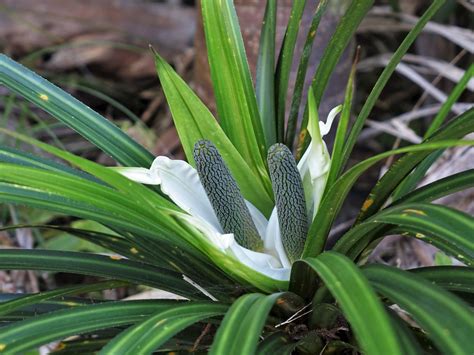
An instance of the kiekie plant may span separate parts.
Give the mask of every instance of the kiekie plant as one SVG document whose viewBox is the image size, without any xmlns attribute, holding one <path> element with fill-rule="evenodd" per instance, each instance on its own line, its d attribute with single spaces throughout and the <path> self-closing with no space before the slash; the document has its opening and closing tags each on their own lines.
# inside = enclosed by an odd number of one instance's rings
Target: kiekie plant
<svg viewBox="0 0 474 355">
<path fill-rule="evenodd" d="M 191 351 L 218 354 L 362 353 L 373 354 L 414 354 L 437 351 L 448 354 L 473 354 L 474 315 L 471 309 L 474 289 L 473 217 L 451 208 L 430 203 L 439 197 L 474 186 L 474 170 L 469 170 L 416 189 L 417 184 L 445 147 L 474 144 L 461 138 L 474 131 L 473 108 L 444 124 L 448 114 L 474 73 L 472 65 L 449 96 L 429 128 L 422 143 L 379 154 L 346 169 L 346 163 L 370 111 L 401 58 L 444 1 L 435 0 L 406 37 L 379 78 L 353 125 L 349 125 L 355 68 L 350 75 L 343 105 L 333 110 L 325 123 L 318 122 L 317 110 L 332 71 L 360 21 L 372 5 L 372 1 L 353 0 L 326 49 L 311 86 L 296 149 L 297 163 L 292 152 L 309 52 L 320 20 L 329 2 L 321 0 L 309 30 L 287 121 L 285 107 L 291 63 L 305 1 L 294 1 L 281 52 L 275 65 L 275 34 L 276 0 L 268 0 L 262 32 L 255 90 L 253 86 L 232 0 L 202 0 L 202 11 L 220 126 L 208 109 L 166 62 L 155 53 L 158 74 L 189 163 L 153 156 L 113 124 L 44 79 L 3 55 L 0 59 L 0 82 L 63 122 L 115 159 L 123 167 L 110 169 L 34 139 L 3 129 L 3 133 L 64 160 L 71 166 L 3 146 L 0 152 L 0 200 L 5 203 L 21 204 L 99 222 L 111 231 L 107 233 L 54 225 L 12 225 L 4 228 L 49 228 L 63 230 L 109 249 L 113 256 L 46 250 L 0 250 L 0 268 L 57 271 L 104 277 L 107 281 L 26 295 L 5 295 L 0 307 L 0 319 L 5 323 L 0 332 L 0 353 L 18 353 L 65 338 L 56 348 L 63 353 L 142 354 L 164 351 Z M 422 268 L 405 271 L 383 265 L 366 265 L 367 257 L 384 235 L 403 234 L 429 242 L 468 265 Z M 326 250 L 327 237 L 343 203 L 359 176 L 376 163 L 392 155 L 401 155 L 372 189 L 351 229 L 330 250 Z M 175 293 L 188 299 L 114 302 L 65 297 L 129 284 L 144 285 Z M 331 155 L 322 139 L 337 114 L 341 113 Z M 399 307 L 410 315 L 399 317 Z"/>
</svg>

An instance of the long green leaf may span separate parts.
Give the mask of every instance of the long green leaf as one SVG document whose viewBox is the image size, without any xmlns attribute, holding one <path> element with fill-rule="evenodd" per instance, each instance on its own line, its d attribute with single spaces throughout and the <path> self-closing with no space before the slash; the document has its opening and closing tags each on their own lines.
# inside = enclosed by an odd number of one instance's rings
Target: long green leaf
<svg viewBox="0 0 474 355">
<path fill-rule="evenodd" d="M 290 16 L 283 41 L 277 65 L 275 76 L 276 119 L 277 139 L 278 142 L 283 142 L 284 138 L 284 129 L 286 108 L 287 92 L 292 64 L 294 51 L 296 44 L 301 21 L 306 3 L 306 0 L 301 0 L 299 1 L 294 1 L 292 5 Z"/>
<path fill-rule="evenodd" d="M 0 350 L 7 354 L 17 354 L 41 345 L 70 336 L 99 330 L 131 324 L 141 321 L 160 311 L 165 311 L 171 308 L 186 306 L 186 303 L 166 300 L 147 300 L 143 301 L 109 302 L 104 304 L 81 306 L 75 308 L 50 313 L 22 321 L 3 328 L 0 334 Z"/>
<path fill-rule="evenodd" d="M 317 108 L 319 107 L 330 78 L 340 58 L 348 44 L 353 37 L 356 30 L 362 20 L 373 4 L 373 0 L 353 0 L 338 24 L 334 33 L 325 49 L 314 77 L 311 85 Z M 300 134 L 306 137 L 299 142 L 298 150 L 303 151 L 309 142 L 309 137 L 305 134 L 308 121 L 308 108 L 306 104 L 305 111 L 301 128 Z"/>
<path fill-rule="evenodd" d="M 405 205 L 395 208 L 399 211 L 392 210 L 388 213 L 383 212 L 378 215 L 377 220 L 403 227 L 408 232 L 421 240 L 432 244 L 458 259 L 462 262 L 470 265 L 474 265 L 474 240 L 473 236 L 474 226 L 474 218 L 467 214 L 448 207 L 430 204 L 412 204 Z"/>
<path fill-rule="evenodd" d="M 346 163 L 351 153 L 359 135 L 364 125 L 366 120 L 373 108 L 382 91 L 401 60 L 410 47 L 421 32 L 426 24 L 435 14 L 444 3 L 446 0 L 434 0 L 430 6 L 408 34 L 397 49 L 379 77 L 372 90 L 365 102 L 351 130 L 346 142 L 343 155 L 344 159 L 343 165 Z"/>
<path fill-rule="evenodd" d="M 220 299 L 224 300 L 229 298 L 229 290 L 232 290 L 235 286 L 226 275 L 207 259 L 200 257 L 188 249 L 179 249 L 175 246 L 161 243 L 147 238 L 141 241 L 142 237 L 139 235 L 134 235 L 128 238 L 122 237 L 128 233 L 112 234 L 104 233 L 93 230 L 86 230 L 72 227 L 48 225 L 10 225 L 0 229 L 0 231 L 19 228 L 32 228 L 56 230 L 66 232 L 71 235 L 86 240 L 132 260 L 153 265 L 162 268 L 183 272 L 194 281 Z M 168 252 L 171 250 L 175 252 Z"/>
<path fill-rule="evenodd" d="M 474 354 L 474 342 L 472 342 L 472 334 L 474 334 L 474 315 L 469 306 L 450 293 L 412 273 L 381 265 L 372 265 L 364 268 L 363 272 L 376 290 L 407 311 L 423 329 L 427 331 L 435 345 L 445 354 Z"/>
<path fill-rule="evenodd" d="M 428 138 L 432 134 L 443 124 L 452 107 L 461 95 L 474 75 L 474 63 L 469 68 L 453 89 L 433 120 L 427 131 L 425 133 L 424 138 Z M 434 161 L 441 156 L 442 152 L 436 152 L 427 157 L 410 175 L 406 177 L 402 183 L 397 188 L 394 194 L 394 198 L 398 198 L 413 190 L 420 181 Z"/>
<path fill-rule="evenodd" d="M 317 214 L 310 228 L 304 251 L 302 256 L 314 256 L 319 254 L 324 248 L 329 231 L 336 216 L 339 212 L 346 197 L 355 182 L 362 173 L 377 162 L 394 154 L 407 153 L 390 168 L 391 174 L 386 173 L 378 183 L 374 189 L 383 188 L 383 194 L 377 204 L 377 209 L 381 207 L 386 200 L 390 193 L 397 185 L 397 181 L 401 181 L 408 172 L 434 150 L 465 144 L 472 145 L 469 141 L 463 143 L 459 141 L 453 141 L 452 145 L 447 142 L 442 143 L 443 140 L 456 138 L 459 139 L 474 131 L 474 108 L 457 117 L 442 129 L 439 130 L 426 141 L 420 144 L 382 153 L 361 162 L 350 169 L 335 182 L 324 195 Z M 368 209 L 372 209 L 374 203 L 373 199 L 370 195 L 362 207 L 360 216 L 364 216 Z M 400 162 L 400 170 L 395 166 Z M 383 179 L 387 183 L 380 183 Z"/>
<path fill-rule="evenodd" d="M 129 233 L 134 233 L 146 237 L 148 242 L 148 247 L 156 242 L 165 243 L 172 248 L 182 247 L 191 251 L 189 244 L 182 238 L 178 238 L 175 233 L 166 234 L 158 225 L 151 223 L 146 227 L 137 221 L 97 207 L 86 203 L 47 191 L 42 191 L 36 188 L 27 187 L 15 184 L 0 183 L 0 201 L 8 203 L 21 204 L 36 208 L 49 210 L 76 217 L 94 220 L 105 225 L 123 229 Z M 146 247 L 139 244 L 140 240 L 135 240 L 135 248 Z M 187 235 L 183 234 L 184 238 Z"/>
<path fill-rule="evenodd" d="M 133 219 L 118 215 L 107 210 L 103 210 L 89 204 L 59 195 L 54 194 L 49 191 L 41 191 L 20 185 L 0 183 L 0 200 L 7 203 L 22 204 L 32 207 L 55 211 L 69 215 L 97 221 L 105 225 L 116 227 L 139 236 L 141 238 L 133 238 L 133 242 L 130 248 L 139 257 L 144 250 L 151 250 L 157 253 L 155 257 L 160 259 L 168 264 L 169 268 L 176 270 L 183 271 L 183 267 L 186 269 L 201 269 L 202 272 L 209 267 L 209 261 L 205 258 L 193 248 L 184 239 L 179 237 L 176 233 L 166 234 L 156 225 L 152 223 L 147 227 L 145 227 Z M 181 258 L 181 262 L 176 263 L 172 260 L 175 258 Z M 169 257 L 170 250 L 172 250 L 173 257 Z M 201 261 L 194 266 L 195 260 Z M 182 236 L 186 236 L 184 230 Z M 179 225 L 175 227 L 179 229 Z"/>
<path fill-rule="evenodd" d="M 392 205 L 396 205 L 409 202 L 419 202 L 432 201 L 459 191 L 465 190 L 474 187 L 474 169 L 470 169 L 441 179 L 421 187 L 407 194 L 400 198 L 393 201 Z"/>
<path fill-rule="evenodd" d="M 291 355 L 296 347 L 297 343 L 290 343 L 290 341 L 287 337 L 284 332 L 276 332 L 266 338 L 260 342 L 256 353 L 260 355 Z"/>
<path fill-rule="evenodd" d="M 63 150 L 24 135 L 4 129 L 0 128 L 0 131 L 19 140 L 37 147 L 64 160 L 90 174 L 98 178 L 104 182 L 120 191 L 124 194 L 128 195 L 131 200 L 152 208 L 163 207 L 170 209 L 177 209 L 174 205 L 156 193 L 150 193 L 149 189 L 142 185 L 131 181 L 118 173 L 101 165 L 78 156 Z"/>
<path fill-rule="evenodd" d="M 205 36 L 211 75 L 219 118 L 224 131 L 245 160 L 249 163 L 253 171 L 257 172 L 262 178 L 267 176 L 265 165 L 266 151 L 266 145 L 261 123 L 254 89 L 236 13 L 232 0 L 203 0 L 201 4 Z"/>
<path fill-rule="evenodd" d="M 256 351 L 259 338 L 266 320 L 271 309 L 277 300 L 282 294 L 277 293 L 267 296 L 260 294 L 246 294 L 235 301 L 225 316 L 223 321 L 218 330 L 211 348 L 210 354 L 252 354 Z"/>
<path fill-rule="evenodd" d="M 101 180 L 96 179 L 92 176 L 81 171 L 55 161 L 24 152 L 7 146 L 0 145 L 0 162 L 4 162 L 8 163 L 21 165 L 35 167 L 47 170 L 65 172 L 73 175 L 78 176 L 97 182 Z"/>
<path fill-rule="evenodd" d="M 309 60 L 311 55 L 314 42 L 321 19 L 326 10 L 329 0 L 320 0 L 316 9 L 309 29 L 307 35 L 303 50 L 298 67 L 292 98 L 285 137 L 285 144 L 292 149 L 296 132 L 296 128 L 301 102 Z"/>
<path fill-rule="evenodd" d="M 217 272 L 216 266 L 224 271 L 219 278 L 224 281 L 229 277 L 242 283 L 251 284 L 257 288 L 266 291 L 286 289 L 286 282 L 272 279 L 242 264 L 236 258 L 230 258 L 217 248 L 197 229 L 172 216 L 156 214 L 155 218 L 135 216 L 130 218 L 125 217 L 130 206 L 124 205 L 122 212 L 112 213 L 108 210 L 108 205 L 105 210 L 97 207 L 93 204 L 87 204 L 63 195 L 52 193 L 55 189 L 65 189 L 60 186 L 49 186 L 47 182 L 39 182 L 33 177 L 24 175 L 25 179 L 31 178 L 35 184 L 47 183 L 49 189 L 44 191 L 15 184 L 0 183 L 0 201 L 19 204 L 24 204 L 33 207 L 51 210 L 99 222 L 109 227 L 113 226 L 117 228 L 141 237 L 130 239 L 135 242 L 133 246 L 136 250 L 152 250 L 157 252 L 157 257 L 167 260 L 173 270 L 178 270 L 184 274 L 190 269 L 200 270 L 203 276 Z M 172 222 L 168 228 L 163 228 L 163 218 L 170 218 Z M 101 204 L 106 204 L 110 202 L 91 196 Z M 174 254 L 172 258 L 167 257 L 168 252 Z M 80 189 L 74 192 L 80 195 Z M 175 258 L 181 259 L 174 263 Z M 111 208 L 118 208 L 112 204 Z M 65 188 L 67 194 L 69 189 Z"/>
<path fill-rule="evenodd" d="M 4 189 L 4 200 L 14 203 L 25 202 L 31 206 L 50 209 L 63 213 L 68 213 L 79 217 L 93 219 L 106 225 L 124 228 L 127 232 L 137 233 L 132 239 L 134 249 L 150 249 L 157 254 L 156 257 L 170 265 L 172 269 L 189 270 L 188 277 L 195 273 L 205 275 L 204 279 L 211 278 L 213 272 L 223 284 L 222 272 L 215 273 L 216 267 L 199 252 L 194 248 L 203 249 L 213 248 L 206 239 L 187 234 L 185 230 L 180 230 L 174 219 L 169 216 L 169 212 L 178 209 L 174 205 L 141 185 L 130 181 L 117 173 L 92 162 L 56 148 L 21 135 L 11 132 L 7 133 L 19 139 L 35 145 L 48 152 L 58 156 L 96 176 L 121 191 L 119 193 L 100 185 L 71 176 L 65 177 L 58 173 L 48 177 L 49 172 L 34 170 L 24 170 L 28 168 L 0 169 L 9 182 L 16 183 L 20 181 L 30 187 L 35 187 L 34 191 L 24 187 L 1 184 L 0 189 Z M 130 212 L 136 216 L 124 217 Z M 168 253 L 171 247 L 175 253 Z M 38 192 L 38 188 L 47 193 Z M 66 179 L 59 184 L 60 179 Z M 166 248 L 162 245 L 166 241 Z M 184 257 L 188 262 L 184 263 Z M 143 256 L 140 252 L 138 256 Z"/>
<path fill-rule="evenodd" d="M 398 337 L 402 347 L 404 355 L 418 355 L 423 353 L 423 350 L 420 345 L 417 341 L 413 333 L 408 326 L 393 310 L 390 309 L 388 310 L 392 320 L 392 323 L 397 332 Z"/>
<path fill-rule="evenodd" d="M 408 234 L 434 245 L 471 266 L 474 262 L 474 241 L 471 236 L 474 229 L 474 218 L 462 212 L 444 206 L 418 203 L 420 204 L 405 204 L 385 209 L 347 232 L 334 246 L 334 250 L 344 254 L 354 260 L 372 241 L 392 232 L 390 228 L 386 229 L 382 227 L 394 225 L 398 229 L 404 231 Z"/>
<path fill-rule="evenodd" d="M 47 300 L 30 306 L 22 307 L 22 308 L 11 312 L 1 317 L 1 322 L 5 325 L 41 315 L 41 314 L 50 313 L 59 310 L 75 308 L 82 305 L 95 304 L 103 303 L 105 301 L 94 299 L 87 299 L 75 297 L 67 297 L 67 298 L 55 300 Z M 0 304 L 6 302 L 12 301 L 23 296 L 22 294 L 0 294 Z"/>
<path fill-rule="evenodd" d="M 57 172 L 51 172 L 44 170 L 26 167 L 0 163 L 0 180 L 13 184 L 25 185 L 38 191 L 50 192 L 52 199 L 55 195 L 67 197 L 71 202 L 76 201 L 79 205 L 70 204 L 69 210 L 76 208 L 79 212 L 96 209 L 98 213 L 102 210 L 109 214 L 111 218 L 116 217 L 118 222 L 121 220 L 129 225 L 135 224 L 151 230 L 163 230 L 162 226 L 166 221 L 165 217 L 159 216 L 165 214 L 158 209 L 152 211 L 138 201 L 134 201 L 115 190 L 93 182 Z M 159 221 L 152 213 L 161 217 Z"/>
<path fill-rule="evenodd" d="M 334 183 L 340 175 L 344 163 L 343 150 L 347 136 L 347 130 L 349 125 L 352 106 L 352 102 L 354 87 L 354 82 L 356 71 L 357 57 L 353 64 L 346 87 L 344 102 L 338 126 L 331 156 L 331 163 L 326 185 L 326 190 L 328 190 Z"/>
<path fill-rule="evenodd" d="M 125 286 L 127 283 L 121 281 L 117 281 L 107 281 L 86 285 L 82 285 L 62 288 L 50 291 L 41 292 L 34 294 L 28 294 L 0 304 L 0 318 L 5 315 L 18 309 L 38 304 L 39 303 L 50 299 L 73 294 L 80 294 L 98 291 Z"/>
<path fill-rule="evenodd" d="M 89 181 L 62 174 L 24 167 L 16 167 L 12 170 L 0 164 L 3 179 L 12 183 L 20 182 L 36 190 L 32 191 L 23 188 L 22 195 L 36 195 L 35 198 L 27 201 L 31 205 L 35 204 L 35 207 L 50 208 L 55 205 L 57 211 L 64 213 L 72 213 L 79 217 L 94 219 L 102 223 L 120 226 L 119 221 L 123 222 L 128 226 L 134 226 L 129 232 L 138 231 L 135 227 L 142 225 L 141 234 L 150 235 L 149 231 L 154 231 L 162 238 L 170 234 L 175 234 L 170 240 L 174 244 L 186 247 L 181 238 L 175 238 L 176 222 L 168 215 L 170 211 L 177 210 L 177 207 L 157 194 L 151 193 L 146 187 L 130 181 L 119 174 L 102 166 L 59 149 L 15 133 L 7 132 L 17 138 L 33 144 L 78 166 L 103 180 L 110 185 L 118 189 L 121 193 Z M 11 202 L 16 203 L 20 200 L 11 200 L 9 193 L 13 189 L 17 192 L 22 188 L 18 186 L 8 186 L 3 185 Z M 40 189 L 52 195 L 46 196 L 37 190 Z M 130 212 L 136 216 L 124 217 Z M 97 219 L 100 215 L 106 219 Z M 57 204 L 51 205 L 52 199 Z M 97 210 L 96 215 L 90 213 Z M 67 204 L 67 201 L 76 203 Z M 59 209 L 58 202 L 62 203 Z M 117 218 L 122 215 L 122 220 Z M 63 198 L 67 200 L 58 201 Z"/>
<path fill-rule="evenodd" d="M 0 83 L 27 99 L 73 129 L 120 163 L 126 166 L 138 166 L 149 167 L 153 159 L 152 154 L 128 136 L 116 126 L 70 95 L 25 67 L 2 54 L 0 58 Z"/>
<path fill-rule="evenodd" d="M 343 16 L 339 22 L 333 35 L 325 50 L 313 80 L 312 85 L 313 92 L 316 104 L 319 106 L 330 77 L 334 70 L 344 50 L 353 36 L 358 26 L 373 4 L 373 0 L 353 0 Z"/>
<path fill-rule="evenodd" d="M 438 266 L 434 267 L 429 267 L 417 268 L 409 270 L 411 272 L 430 281 L 432 283 L 436 285 L 452 292 L 461 292 L 474 294 L 474 268 L 470 267 L 456 266 Z"/>
<path fill-rule="evenodd" d="M 245 198 L 254 204 L 260 211 L 269 216 L 273 207 L 273 200 L 269 177 L 264 178 L 256 171 L 252 161 L 247 159 L 234 147 L 210 112 L 198 97 L 162 58 L 155 54 L 156 68 L 164 91 L 173 116 L 174 123 L 176 127 L 188 161 L 194 165 L 193 148 L 196 142 L 203 139 L 209 140 L 216 146 L 238 184 Z"/>
<path fill-rule="evenodd" d="M 179 307 L 172 308 L 168 310 L 161 311 L 142 322 L 131 327 L 116 337 L 101 350 L 100 354 L 138 354 L 142 355 L 147 354 L 151 354 L 169 339 L 187 327 L 195 323 L 211 317 L 223 315 L 228 307 L 220 304 L 202 304 L 194 303 L 184 304 Z"/>
<path fill-rule="evenodd" d="M 428 280 L 432 283 L 455 294 L 473 307 L 474 305 L 474 268 L 461 266 L 434 266 L 432 267 L 427 267 L 410 269 L 409 271 L 414 273 Z"/>
<path fill-rule="evenodd" d="M 360 176 L 365 171 L 376 163 L 392 155 L 411 152 L 415 154 L 424 154 L 424 152 L 451 146 L 474 145 L 474 141 L 436 141 L 438 142 L 420 144 L 386 152 L 380 154 L 363 161 L 353 167 L 340 177 L 324 196 L 319 208 L 318 212 L 310 228 L 303 253 L 304 257 L 318 255 L 323 250 L 331 227 L 349 191 Z"/>
<path fill-rule="evenodd" d="M 352 329 L 359 344 L 365 353 L 369 355 L 384 354 L 389 348 L 391 354 L 402 354 L 401 344 L 397 341 L 397 334 L 387 313 L 365 276 L 350 260 L 341 254 L 334 252 L 325 252 L 314 258 L 307 258 L 296 262 L 293 267 L 290 288 L 296 292 L 301 287 L 298 282 L 299 274 L 303 272 L 308 272 L 309 267 L 316 272 L 339 304 Z"/>
<path fill-rule="evenodd" d="M 390 196 L 407 175 L 429 155 L 430 151 L 425 152 L 411 153 L 405 155 L 395 162 L 378 182 L 372 190 L 364 203 L 364 207 L 357 218 L 357 223 L 369 217 L 382 207 Z M 439 129 L 423 142 L 434 142 L 445 139 L 460 138 L 474 131 L 474 107 L 459 116 L 444 127 Z"/>
<path fill-rule="evenodd" d="M 431 123 L 424 136 L 425 139 L 432 135 L 435 131 L 439 129 L 445 121 L 453 105 L 455 104 L 462 94 L 472 78 L 474 77 L 474 64 L 471 64 L 469 68 L 465 71 L 464 75 L 460 78 L 456 85 L 452 90 L 435 117 Z"/>
<path fill-rule="evenodd" d="M 33 250 L 0 250 L 0 269 L 23 270 L 40 270 L 99 276 L 117 280 L 122 280 L 166 290 L 187 297 L 201 299 L 206 297 L 184 280 L 181 274 L 170 270 L 164 269 L 114 256 L 106 256 L 74 252 L 51 251 L 37 249 Z"/>
<path fill-rule="evenodd" d="M 276 143 L 275 106 L 274 82 L 275 64 L 275 46 L 276 26 L 277 0 L 268 0 L 266 6 L 261 32 L 257 65 L 256 72 L 256 97 L 265 138 L 267 146 L 267 148 Z"/>
<path fill-rule="evenodd" d="M 49 191 L 42 191 L 36 188 L 14 184 L 0 182 L 0 201 L 6 203 L 21 204 L 36 208 L 48 210 L 81 218 L 94 220 L 104 224 L 113 224 L 121 227 L 129 231 L 144 231 L 141 227 L 132 221 L 126 221 L 118 218 L 113 213 L 99 209 L 93 205 L 84 203 L 58 194 L 54 194 Z"/>
</svg>

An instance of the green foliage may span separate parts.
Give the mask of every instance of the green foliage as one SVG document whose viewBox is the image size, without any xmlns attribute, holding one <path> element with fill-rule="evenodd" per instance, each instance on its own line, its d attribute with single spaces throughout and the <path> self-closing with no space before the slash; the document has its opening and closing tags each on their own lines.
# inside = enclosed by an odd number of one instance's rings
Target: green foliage
<svg viewBox="0 0 474 355">
<path fill-rule="evenodd" d="M 0 270 L 38 270 L 96 276 L 104 281 L 21 296 L 0 295 L 0 353 L 19 354 L 57 340 L 64 352 L 149 354 L 155 351 L 209 352 L 215 354 L 310 354 L 315 353 L 416 354 L 437 351 L 448 354 L 473 354 L 474 256 L 474 218 L 454 209 L 434 204 L 433 200 L 474 186 L 474 170 L 458 173 L 417 189 L 416 185 L 443 150 L 455 146 L 473 146 L 474 142 L 461 139 L 474 131 L 474 108 L 443 124 L 449 111 L 474 73 L 470 67 L 434 120 L 421 143 L 375 155 L 345 170 L 345 165 L 366 120 L 399 61 L 443 1 L 435 0 L 404 40 L 370 93 L 354 124 L 350 124 L 354 86 L 355 64 L 349 77 L 327 178 L 319 190 L 321 200 L 306 236 L 299 248 L 288 279 L 266 275 L 236 253 L 225 253 L 229 246 L 216 247 L 211 240 L 209 226 L 192 217 L 191 212 L 168 200 L 166 188 L 150 189 L 102 166 L 58 148 L 1 128 L 4 135 L 54 156 L 62 162 L 1 145 L 0 150 L 0 202 L 82 219 L 69 225 L 51 225 L 46 217 L 26 225 L 13 223 L 3 227 L 4 231 L 25 228 L 57 232 L 64 239 L 78 238 L 99 249 L 70 246 L 72 250 L 0 249 Z M 278 141 L 292 148 L 296 133 L 306 134 L 306 120 L 300 132 L 295 130 L 311 46 L 328 2 L 322 1 L 314 15 L 301 58 L 288 118 L 285 106 L 291 66 L 305 1 L 295 1 L 280 55 L 275 54 L 276 1 L 268 0 L 262 31 L 257 72 L 257 85 L 254 89 L 232 0 L 201 0 L 212 77 L 221 126 L 193 91 L 158 54 L 154 53 L 157 71 L 189 164 L 194 165 L 193 148 L 197 141 L 208 140 L 216 147 L 246 201 L 252 202 L 263 219 L 271 218 L 275 203 L 266 157 L 270 146 Z M 0 58 L 0 83 L 76 130 L 123 166 L 149 168 L 153 156 L 105 118 L 3 54 Z M 445 254 L 470 266 L 440 266 L 403 271 L 393 267 L 364 264 L 379 241 L 389 234 L 402 234 L 436 245 Z M 315 76 L 304 117 L 315 118 L 331 72 L 373 1 L 353 1 L 345 13 L 326 49 Z M 365 171 L 381 160 L 394 155 L 399 157 L 373 188 L 352 228 L 342 236 L 331 251 L 326 251 L 328 235 L 351 189 Z M 159 300 L 115 302 L 70 296 L 127 285 L 143 285 L 171 292 L 189 301 Z M 285 162 L 296 172 L 291 152 L 285 148 Z M 279 208 L 295 208 L 290 197 Z M 7 100 L 7 112 L 15 102 Z M 222 243 L 225 235 L 215 232 Z M 285 191 L 283 178 L 277 183 Z"/>
</svg>

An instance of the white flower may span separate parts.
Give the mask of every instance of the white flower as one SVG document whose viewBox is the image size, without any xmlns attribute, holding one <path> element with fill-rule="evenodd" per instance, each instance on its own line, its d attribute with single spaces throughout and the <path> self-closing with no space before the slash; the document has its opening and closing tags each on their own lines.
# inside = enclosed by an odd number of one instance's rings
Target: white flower
<svg viewBox="0 0 474 355">
<path fill-rule="evenodd" d="M 115 169 L 129 179 L 143 184 L 160 185 L 162 192 L 169 196 L 172 201 L 184 211 L 176 214 L 179 218 L 200 231 L 205 238 L 216 248 L 225 254 L 235 258 L 247 266 L 272 279 L 283 281 L 289 280 L 291 265 L 281 241 L 277 212 L 276 207 L 272 211 L 269 221 L 251 202 L 245 201 L 258 232 L 263 241 L 265 251 L 261 252 L 253 251 L 243 247 L 236 242 L 234 235 L 224 233 L 207 195 L 200 181 L 197 171 L 185 161 L 173 160 L 163 156 L 159 156 L 154 161 L 150 169 L 121 167 Z M 334 119 L 341 110 L 341 105 L 330 112 L 326 123 L 309 121 L 308 130 L 312 140 L 297 166 L 303 182 L 309 221 L 311 223 L 317 211 L 325 185 L 330 165 L 330 157 L 322 137 L 328 133 Z"/>
</svg>

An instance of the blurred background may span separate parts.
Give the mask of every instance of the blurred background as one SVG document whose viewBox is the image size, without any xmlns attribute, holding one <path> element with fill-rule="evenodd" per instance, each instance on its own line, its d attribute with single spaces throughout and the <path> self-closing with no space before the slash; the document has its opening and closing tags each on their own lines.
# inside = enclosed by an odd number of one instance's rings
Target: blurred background
<svg viewBox="0 0 474 355">
<path fill-rule="evenodd" d="M 178 159 L 184 158 L 155 70 L 149 45 L 156 49 L 195 90 L 212 110 L 214 102 L 207 63 L 207 56 L 199 13 L 199 2 L 192 0 L 81 0 L 0 0 L 0 50 L 63 88 L 115 123 L 157 155 L 165 155 Z M 362 134 L 351 163 L 391 148 L 421 141 L 422 134 L 448 94 L 473 61 L 474 43 L 474 3 L 470 0 L 447 0 L 445 6 L 428 25 L 397 69 L 373 111 Z M 320 117 L 324 118 L 329 109 L 343 102 L 343 94 L 356 45 L 360 46 L 354 112 L 357 113 L 388 60 L 430 1 L 420 0 L 377 0 L 374 7 L 358 29 L 356 36 L 338 65 L 320 109 Z M 0 87 L 0 118 L 1 126 L 32 136 L 103 164 L 112 165 L 112 161 L 73 131 L 4 88 Z M 407 268 L 414 266 L 457 262 L 419 241 L 396 236 L 385 239 L 373 256 L 379 262 L 394 264 Z M 23 229 L 10 232 L 0 232 L 0 246 L 6 248 L 39 248 L 100 252 L 100 248 L 62 232 Z M 69 275 L 17 271 L 0 273 L 0 292 L 38 291 L 42 288 L 86 281 Z M 261 23 L 265 7 L 265 0 L 235 0 L 251 69 L 255 71 Z M 66 223 L 86 229 L 101 229 L 91 221 L 72 220 L 47 212 L 2 205 L 0 223 L 51 224 Z M 374 180 L 392 161 L 387 161 L 374 168 L 359 181 L 332 235 L 333 241 L 348 228 Z M 319 29 L 310 63 L 310 73 L 314 73 L 324 48 L 349 0 L 332 0 Z M 458 148 L 447 151 L 437 165 L 429 173 L 425 183 L 474 166 L 473 149 Z M 473 189 L 446 198 L 441 202 L 474 214 L 474 193 Z M 278 43 L 282 39 L 291 8 L 292 0 L 278 0 Z M 310 0 L 303 18 L 297 50 L 301 51 L 317 1 Z M 452 115 L 465 111 L 473 102 L 474 80 L 471 80 L 459 103 L 453 109 Z"/>
</svg>

